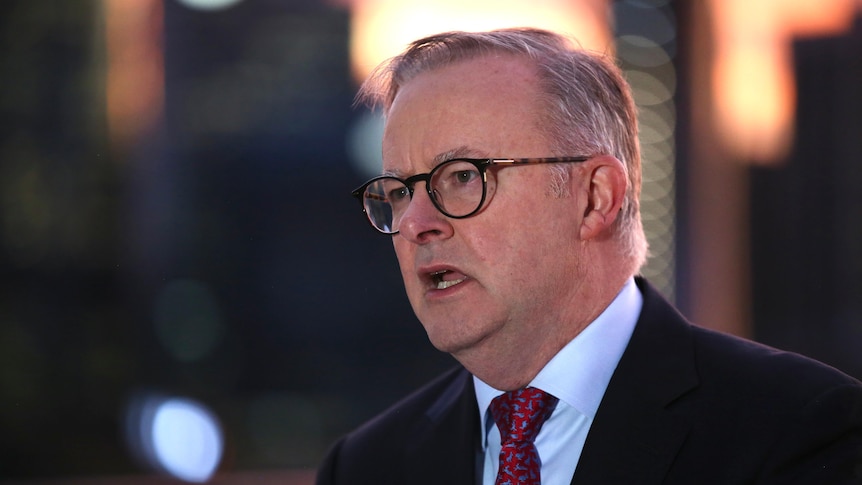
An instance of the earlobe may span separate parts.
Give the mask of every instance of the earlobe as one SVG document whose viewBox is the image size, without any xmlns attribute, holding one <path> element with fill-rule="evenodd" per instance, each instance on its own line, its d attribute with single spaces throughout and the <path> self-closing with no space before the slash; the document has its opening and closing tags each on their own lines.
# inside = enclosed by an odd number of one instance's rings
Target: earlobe
<svg viewBox="0 0 862 485">
<path fill-rule="evenodd" d="M 625 167 L 620 160 L 610 156 L 601 156 L 590 160 L 591 163 L 584 167 L 585 182 L 587 193 L 587 203 L 584 209 L 580 235 L 583 240 L 598 238 L 613 224 L 620 212 L 625 196 L 628 183 Z"/>
</svg>

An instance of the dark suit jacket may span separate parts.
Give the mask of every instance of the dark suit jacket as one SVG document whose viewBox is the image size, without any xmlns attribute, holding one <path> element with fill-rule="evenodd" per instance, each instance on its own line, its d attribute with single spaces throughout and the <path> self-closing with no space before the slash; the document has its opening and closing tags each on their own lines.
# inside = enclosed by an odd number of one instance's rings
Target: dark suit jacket
<svg viewBox="0 0 862 485">
<path fill-rule="evenodd" d="M 809 484 L 862 483 L 862 384 L 822 363 L 688 324 L 645 280 L 637 280 L 644 297 L 644 307 L 629 344 L 611 380 L 588 436 L 571 484 Z M 361 485 L 475 484 L 482 461 L 479 416 L 471 377 L 467 371 L 459 367 L 427 385 L 336 443 L 319 469 L 317 484 Z"/>
</svg>

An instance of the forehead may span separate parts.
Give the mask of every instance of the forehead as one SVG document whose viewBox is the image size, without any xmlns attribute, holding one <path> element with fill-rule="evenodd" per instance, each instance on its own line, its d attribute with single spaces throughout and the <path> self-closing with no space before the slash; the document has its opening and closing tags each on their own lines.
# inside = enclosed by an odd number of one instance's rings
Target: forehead
<svg viewBox="0 0 862 485">
<path fill-rule="evenodd" d="M 452 157 L 535 156 L 539 154 L 525 151 L 542 149 L 533 145 L 545 140 L 539 131 L 540 109 L 540 96 L 534 67 L 526 60 L 508 55 L 496 55 L 467 60 L 420 74 L 401 87 L 388 113 L 383 142 L 384 170 L 397 173 L 418 171 Z"/>
</svg>

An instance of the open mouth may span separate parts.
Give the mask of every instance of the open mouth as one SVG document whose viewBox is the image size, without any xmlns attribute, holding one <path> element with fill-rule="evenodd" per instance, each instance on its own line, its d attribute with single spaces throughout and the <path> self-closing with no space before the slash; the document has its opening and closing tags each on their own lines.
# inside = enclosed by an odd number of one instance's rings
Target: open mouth
<svg viewBox="0 0 862 485">
<path fill-rule="evenodd" d="M 443 270 L 432 273 L 431 276 L 432 281 L 436 289 L 441 290 L 446 289 L 461 283 L 466 280 L 466 276 L 447 270 Z"/>
</svg>

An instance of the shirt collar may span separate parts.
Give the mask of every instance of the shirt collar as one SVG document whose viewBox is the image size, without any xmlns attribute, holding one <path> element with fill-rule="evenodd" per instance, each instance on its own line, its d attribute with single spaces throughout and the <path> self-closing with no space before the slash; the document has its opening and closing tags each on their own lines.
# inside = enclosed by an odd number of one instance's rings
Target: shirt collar
<svg viewBox="0 0 862 485">
<path fill-rule="evenodd" d="M 593 419 L 613 373 L 629 341 L 642 308 L 643 298 L 635 283 L 634 278 L 630 278 L 607 308 L 592 322 L 552 358 L 529 384 L 553 395 L 589 418 Z M 480 422 L 484 423 L 486 412 L 492 400 L 503 393 L 473 376 L 480 415 Z M 484 446 L 485 433 L 482 433 Z"/>
</svg>

